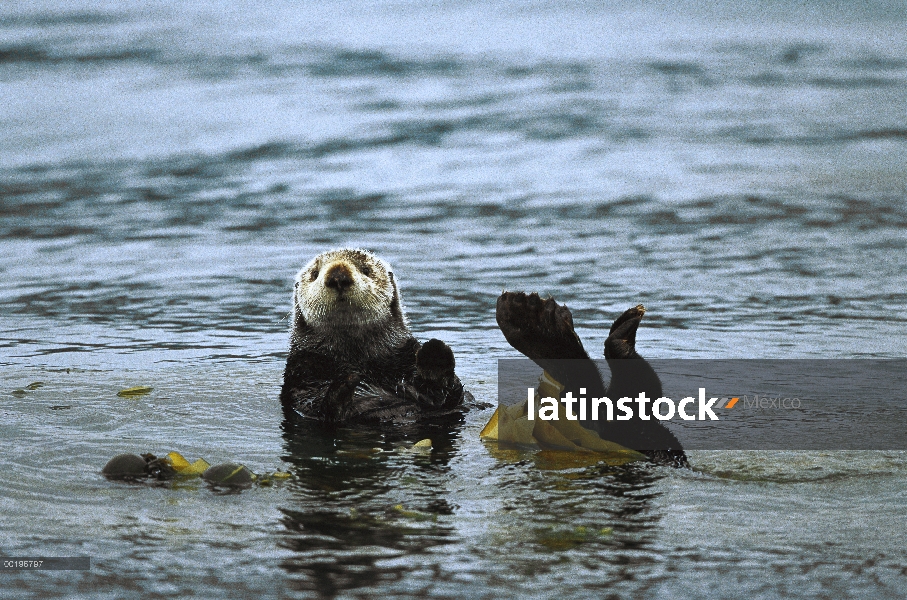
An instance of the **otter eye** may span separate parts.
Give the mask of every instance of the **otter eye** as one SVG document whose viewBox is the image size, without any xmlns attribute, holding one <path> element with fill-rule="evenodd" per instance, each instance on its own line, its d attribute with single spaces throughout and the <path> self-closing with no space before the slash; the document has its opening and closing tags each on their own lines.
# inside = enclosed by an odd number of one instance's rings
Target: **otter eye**
<svg viewBox="0 0 907 600">
<path fill-rule="evenodd" d="M 361 266 L 360 269 L 361 273 L 366 276 L 370 276 L 372 272 L 371 268 L 367 266 Z"/>
<path fill-rule="evenodd" d="M 310 281 L 314 281 L 318 278 L 319 273 L 318 269 L 313 269 L 310 274 Z"/>
</svg>

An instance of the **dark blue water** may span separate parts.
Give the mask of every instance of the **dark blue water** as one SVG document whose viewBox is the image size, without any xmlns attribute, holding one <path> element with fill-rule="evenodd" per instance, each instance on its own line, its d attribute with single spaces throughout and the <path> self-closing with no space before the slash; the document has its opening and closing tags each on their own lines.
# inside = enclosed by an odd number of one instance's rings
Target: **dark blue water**
<svg viewBox="0 0 907 600">
<path fill-rule="evenodd" d="M 1 574 L 0 597 L 370 596 L 811 597 L 898 597 L 907 587 L 904 524 L 907 463 L 902 452 L 692 453 L 693 472 L 546 463 L 545 457 L 501 452 L 477 440 L 490 411 L 473 413 L 427 455 L 403 450 L 406 441 L 349 434 L 336 445 L 283 430 L 277 400 L 288 337 L 291 280 L 302 263 L 326 248 L 349 245 L 371 248 L 394 266 L 414 332 L 452 344 L 464 382 L 480 400 L 495 402 L 496 358 L 516 357 L 493 322 L 494 301 L 503 288 L 546 292 L 569 305 L 588 350 L 598 356 L 607 326 L 622 310 L 641 302 L 648 308 L 637 346 L 647 358 L 902 357 L 907 353 L 907 41 L 903 3 L 780 2 L 601 6 L 578 2 L 195 3 L 28 2 L 0 6 L 0 370 L 3 395 L 40 380 L 39 389 L 2 397 L 1 551 L 7 555 L 92 556 L 91 572 Z M 107 483 L 98 470 L 116 452 L 170 452 L 216 462 L 241 461 L 258 473 L 290 468 L 297 476 L 284 484 L 223 496 L 196 482 L 160 488 Z M 139 399 L 118 398 L 118 389 L 151 384 L 155 392 Z"/>
</svg>

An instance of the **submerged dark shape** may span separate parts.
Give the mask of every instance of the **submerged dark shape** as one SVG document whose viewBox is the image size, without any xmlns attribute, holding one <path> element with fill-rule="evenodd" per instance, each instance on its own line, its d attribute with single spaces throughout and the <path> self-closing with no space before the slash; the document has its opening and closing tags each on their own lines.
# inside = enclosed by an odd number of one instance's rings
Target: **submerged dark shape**
<svg viewBox="0 0 907 600">
<path fill-rule="evenodd" d="M 148 477 L 149 473 L 148 462 L 142 457 L 134 454 L 124 453 L 115 456 L 106 463 L 102 470 L 102 474 L 109 479 L 135 479 Z"/>
<path fill-rule="evenodd" d="M 146 478 L 151 478 L 163 481 L 172 479 L 177 473 L 167 458 L 159 458 L 152 454 L 146 453 L 139 455 L 125 453 L 116 455 L 106 463 L 102 470 L 102 474 L 109 479 L 116 480 L 136 480 Z"/>
<path fill-rule="evenodd" d="M 444 342 L 433 339 L 422 345 L 413 337 L 406 321 L 394 275 L 384 261 L 363 250 L 342 249 L 325 252 L 316 257 L 297 274 L 293 302 L 293 329 L 281 396 L 285 412 L 329 423 L 367 422 L 394 423 L 413 421 L 421 417 L 458 414 L 464 402 L 473 400 L 456 375 L 454 354 Z"/>
<path fill-rule="evenodd" d="M 252 473 L 244 465 L 232 463 L 224 463 L 210 467 L 201 474 L 202 478 L 209 483 L 216 485 L 232 487 L 248 487 L 252 485 L 255 479 Z"/>
<path fill-rule="evenodd" d="M 542 299 L 535 293 L 505 292 L 498 298 L 496 313 L 498 325 L 511 345 L 544 369 L 564 386 L 564 393 L 571 392 L 576 396 L 607 397 L 615 400 L 622 397 L 636 398 L 643 391 L 650 400 L 662 397 L 662 386 L 657 374 L 635 350 L 636 333 L 646 309 L 641 305 L 628 309 L 612 325 L 604 345 L 604 351 L 612 376 L 607 389 L 594 362 L 590 359 L 574 329 L 572 315 L 567 307 L 559 305 L 552 299 Z M 598 432 L 602 438 L 644 453 L 654 462 L 680 467 L 688 465 L 682 446 L 675 436 L 657 420 L 643 420 L 635 415 L 630 421 L 586 420 L 583 425 Z M 586 388 L 585 394 L 579 394 L 579 388 Z"/>
</svg>

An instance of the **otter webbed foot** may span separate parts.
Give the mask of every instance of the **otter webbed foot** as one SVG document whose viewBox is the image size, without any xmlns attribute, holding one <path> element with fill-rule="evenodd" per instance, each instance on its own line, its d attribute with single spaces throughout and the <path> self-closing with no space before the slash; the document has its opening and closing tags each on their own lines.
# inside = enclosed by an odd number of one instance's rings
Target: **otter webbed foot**
<svg viewBox="0 0 907 600">
<path fill-rule="evenodd" d="M 606 340 L 604 346 L 605 357 L 609 359 L 640 358 L 635 349 L 636 334 L 645 311 L 645 307 L 641 304 L 627 310 L 615 320 L 609 331 L 609 336 Z"/>
<path fill-rule="evenodd" d="M 563 385 L 576 385 L 591 388 L 590 393 L 604 391 L 600 375 L 583 347 L 581 340 L 574 330 L 572 315 L 568 308 L 557 304 L 554 299 L 541 299 L 537 293 L 527 294 L 520 292 L 504 292 L 497 301 L 496 316 L 498 324 L 508 342 L 517 350 L 532 360 Z"/>
<path fill-rule="evenodd" d="M 551 298 L 544 300 L 537 293 L 527 294 L 520 292 L 504 292 L 498 299 L 496 309 L 497 322 L 507 341 L 517 350 L 534 361 L 556 359 L 589 359 L 578 336 L 575 332 L 571 312 L 566 306 L 560 306 Z"/>
</svg>

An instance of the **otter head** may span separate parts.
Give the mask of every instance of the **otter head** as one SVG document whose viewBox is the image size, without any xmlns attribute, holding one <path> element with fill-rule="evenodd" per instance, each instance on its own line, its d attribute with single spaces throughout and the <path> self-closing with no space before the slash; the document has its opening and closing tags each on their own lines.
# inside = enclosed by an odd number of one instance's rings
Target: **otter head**
<svg viewBox="0 0 907 600">
<path fill-rule="evenodd" d="M 324 252 L 313 259 L 297 274 L 294 295 L 294 312 L 297 325 L 302 321 L 307 325 L 316 329 L 341 330 L 350 334 L 358 328 L 369 328 L 392 322 L 398 323 L 406 330 L 399 293 L 392 273 L 385 262 L 368 252 L 356 249 L 340 249 Z"/>
</svg>

